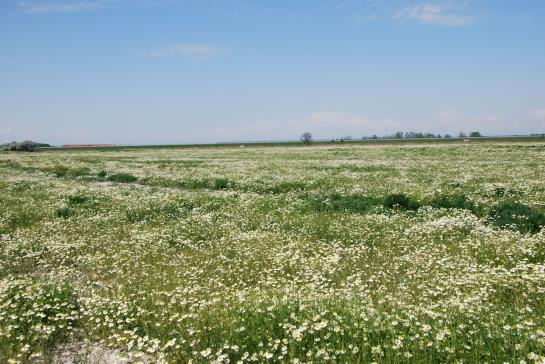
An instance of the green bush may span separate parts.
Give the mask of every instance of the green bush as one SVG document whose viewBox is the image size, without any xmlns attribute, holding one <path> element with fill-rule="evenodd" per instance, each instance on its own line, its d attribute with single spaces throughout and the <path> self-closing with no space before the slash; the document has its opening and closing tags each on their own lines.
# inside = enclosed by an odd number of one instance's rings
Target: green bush
<svg viewBox="0 0 545 364">
<path fill-rule="evenodd" d="M 519 202 L 508 201 L 499 204 L 492 209 L 489 215 L 495 224 L 501 227 L 510 228 L 518 231 L 522 233 L 534 233 L 539 232 L 541 228 L 545 225 L 545 215 L 541 210 L 531 207 Z"/>
<path fill-rule="evenodd" d="M 73 213 L 71 209 L 67 207 L 61 207 L 56 210 L 56 216 L 60 218 L 64 218 L 64 219 L 68 218 L 73 215 Z"/>
<path fill-rule="evenodd" d="M 153 211 L 152 210 L 140 209 L 129 209 L 125 211 L 127 219 L 128 222 L 133 223 L 143 221 L 151 217 L 153 213 Z"/>
<path fill-rule="evenodd" d="M 464 209 L 472 211 L 475 211 L 475 206 L 473 202 L 467 198 L 465 194 L 452 194 L 448 195 L 441 195 L 435 196 L 430 202 L 430 206 L 437 208 L 449 208 Z"/>
<path fill-rule="evenodd" d="M 418 200 L 411 196 L 406 195 L 402 193 L 393 193 L 395 194 L 390 194 L 385 197 L 383 205 L 388 208 L 396 208 L 406 210 L 417 210 L 422 206 Z"/>
<path fill-rule="evenodd" d="M 70 205 L 77 205 L 85 203 L 88 199 L 88 197 L 81 195 L 75 195 L 71 196 L 69 196 L 68 195 L 67 200 Z"/>
<path fill-rule="evenodd" d="M 107 172 L 103 170 L 102 170 L 98 172 L 97 175 L 100 178 L 105 178 L 107 176 Z"/>
<path fill-rule="evenodd" d="M 286 193 L 292 191 L 303 191 L 306 189 L 306 185 L 304 182 L 298 181 L 283 181 L 271 187 L 266 189 L 266 192 L 270 192 L 276 194 L 282 193 Z"/>
<path fill-rule="evenodd" d="M 213 189 L 217 190 L 221 189 L 225 189 L 227 188 L 229 183 L 228 179 L 224 178 L 216 178 L 213 183 Z"/>
<path fill-rule="evenodd" d="M 186 180 L 182 181 L 182 186 L 183 188 L 194 189 L 206 189 L 210 187 L 212 182 L 207 179 L 196 179 L 194 180 Z"/>
<path fill-rule="evenodd" d="M 118 173 L 109 176 L 108 179 L 110 181 L 124 183 L 128 183 L 135 182 L 139 179 L 137 177 L 127 173 Z"/>
<path fill-rule="evenodd" d="M 81 167 L 75 168 L 72 169 L 66 166 L 62 165 L 57 165 L 55 166 L 50 168 L 44 169 L 48 172 L 53 174 L 57 177 L 75 177 L 88 175 L 90 172 L 89 168 L 85 167 Z"/>
</svg>

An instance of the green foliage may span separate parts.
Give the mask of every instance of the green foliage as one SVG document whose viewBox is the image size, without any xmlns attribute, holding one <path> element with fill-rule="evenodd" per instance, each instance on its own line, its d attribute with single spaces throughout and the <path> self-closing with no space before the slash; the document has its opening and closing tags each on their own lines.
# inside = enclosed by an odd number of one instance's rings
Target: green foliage
<svg viewBox="0 0 545 364">
<path fill-rule="evenodd" d="M 491 210 L 489 215 L 495 224 L 499 226 L 516 230 L 522 233 L 537 233 L 545 224 L 545 213 L 539 209 L 528 206 L 520 202 L 512 201 L 507 201 L 497 205 Z"/>
<path fill-rule="evenodd" d="M 46 171 L 53 174 L 57 177 L 76 177 L 85 176 L 89 174 L 91 170 L 87 167 L 82 167 L 70 168 L 66 166 L 62 165 L 54 165 L 56 166 L 50 168 L 46 168 L 45 171 Z"/>
<path fill-rule="evenodd" d="M 61 207 L 56 210 L 56 215 L 57 217 L 66 219 L 72 216 L 73 215 L 73 211 L 70 208 L 66 207 Z"/>
<path fill-rule="evenodd" d="M 385 207 L 406 210 L 417 210 L 421 207 L 421 203 L 415 198 L 411 196 L 401 193 L 396 193 L 392 194 L 388 194 L 384 199 L 383 203 Z"/>
<path fill-rule="evenodd" d="M 86 196 L 82 195 L 73 195 L 67 197 L 67 201 L 69 205 L 79 205 L 84 203 L 90 199 Z"/>
<path fill-rule="evenodd" d="M 214 182 L 209 179 L 204 178 L 202 179 L 191 179 L 183 180 L 181 184 L 183 188 L 194 189 L 194 190 L 205 189 L 210 189 L 213 187 L 213 183 Z"/>
<path fill-rule="evenodd" d="M 191 179 L 177 180 L 161 177 L 147 177 L 139 180 L 139 183 L 146 185 L 153 186 L 194 190 L 220 190 L 230 188 L 234 185 L 228 178 L 213 178 Z"/>
<path fill-rule="evenodd" d="M 116 173 L 118 174 L 113 174 L 109 176 L 108 177 L 109 182 L 110 181 L 122 183 L 130 183 L 135 182 L 139 179 L 137 177 L 131 174 L 127 173 Z"/>
<path fill-rule="evenodd" d="M 107 172 L 103 170 L 102 170 L 97 173 L 97 177 L 101 178 L 105 178 L 107 176 Z"/>
<path fill-rule="evenodd" d="M 184 188 L 185 185 L 183 181 L 171 179 L 163 177 L 145 177 L 141 179 L 140 178 L 139 183 L 146 185 L 153 186 L 169 188 Z"/>
<path fill-rule="evenodd" d="M 434 196 L 431 200 L 429 204 L 433 207 L 438 208 L 450 208 L 463 209 L 473 211 L 475 211 L 475 206 L 473 202 L 467 198 L 466 194 L 458 193 L 453 194 L 443 194 Z"/>
<path fill-rule="evenodd" d="M 213 189 L 218 190 L 227 188 L 229 184 L 229 180 L 225 178 L 215 178 L 213 184 Z"/>
</svg>

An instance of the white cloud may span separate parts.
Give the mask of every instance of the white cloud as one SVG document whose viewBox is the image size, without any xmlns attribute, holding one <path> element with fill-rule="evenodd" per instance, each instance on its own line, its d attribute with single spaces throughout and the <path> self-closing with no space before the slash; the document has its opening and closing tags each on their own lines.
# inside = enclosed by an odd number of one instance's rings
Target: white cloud
<svg viewBox="0 0 545 364">
<path fill-rule="evenodd" d="M 151 52 L 148 54 L 152 57 L 160 58 L 163 57 L 176 56 L 178 55 L 188 57 L 195 60 L 203 60 L 207 59 L 212 58 L 221 54 L 223 50 L 219 48 L 203 44 L 177 44 L 158 49 Z"/>
<path fill-rule="evenodd" d="M 23 12 L 33 14 L 60 13 L 67 13 L 94 10 L 111 6 L 116 2 L 104 0 L 88 0 L 86 1 L 67 1 L 45 2 L 28 1 L 20 2 L 19 6 Z"/>
<path fill-rule="evenodd" d="M 532 119 L 545 121 L 545 109 L 539 109 L 531 111 L 529 115 Z"/>
<path fill-rule="evenodd" d="M 22 12 L 30 14 L 66 13 L 72 13 L 89 11 L 112 8 L 135 6 L 144 6 L 146 7 L 172 4 L 178 2 L 175 0 L 71 0 L 64 0 L 60 1 L 20 1 L 18 4 Z"/>
<path fill-rule="evenodd" d="M 425 24 L 445 26 L 462 26 L 474 23 L 476 19 L 472 16 L 460 13 L 456 7 L 437 2 L 429 2 L 420 4 L 406 6 L 394 12 L 394 19 L 400 22 L 411 22 Z"/>
</svg>

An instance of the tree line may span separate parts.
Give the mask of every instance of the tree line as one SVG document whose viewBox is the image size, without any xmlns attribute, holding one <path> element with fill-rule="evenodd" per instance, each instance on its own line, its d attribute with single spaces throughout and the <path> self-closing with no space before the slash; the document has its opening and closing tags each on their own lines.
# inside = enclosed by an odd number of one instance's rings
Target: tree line
<svg viewBox="0 0 545 364">
<path fill-rule="evenodd" d="M 431 138 L 435 138 L 439 139 L 446 138 L 446 139 L 453 138 L 453 136 L 449 134 L 443 134 L 445 135 L 431 133 L 413 132 L 402 132 L 400 131 L 393 134 L 380 136 L 376 135 L 368 136 L 364 136 L 360 139 L 366 140 L 371 139 L 408 139 Z M 457 137 L 460 138 L 473 138 L 484 137 L 479 131 L 473 131 L 468 134 L 464 132 L 460 132 Z M 305 144 L 309 144 L 313 142 L 313 138 L 311 133 L 307 131 L 300 136 L 300 141 Z M 353 140 L 351 136 L 346 136 L 341 138 L 335 139 L 331 139 L 332 142 L 340 141 L 341 142 Z"/>
<path fill-rule="evenodd" d="M 390 135 L 379 136 L 375 135 L 362 137 L 362 139 L 408 139 L 431 138 L 453 138 L 452 134 L 443 134 L 445 135 L 431 133 L 413 132 L 414 131 L 408 132 L 402 132 L 400 131 Z M 471 137 L 469 138 L 484 137 L 479 131 L 473 131 L 468 134 L 464 132 L 460 132 L 457 137 L 460 138 L 464 138 Z"/>
</svg>

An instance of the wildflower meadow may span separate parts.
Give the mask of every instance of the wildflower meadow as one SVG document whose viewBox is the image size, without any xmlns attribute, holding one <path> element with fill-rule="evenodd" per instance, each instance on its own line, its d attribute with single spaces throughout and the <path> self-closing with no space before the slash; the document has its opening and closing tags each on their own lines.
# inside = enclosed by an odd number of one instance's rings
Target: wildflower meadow
<svg viewBox="0 0 545 364">
<path fill-rule="evenodd" d="M 0 153 L 0 362 L 24 363 L 37 362 L 168 362 L 405 363 L 437 362 L 544 363 L 545 357 L 545 142 L 476 142 L 465 143 L 395 144 L 354 143 L 288 146 L 232 146 L 193 148 L 42 150 L 36 153 Z"/>
</svg>

